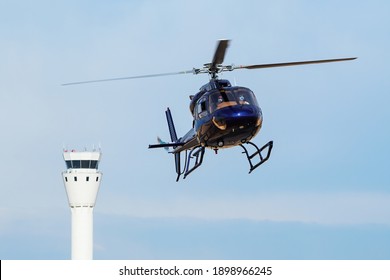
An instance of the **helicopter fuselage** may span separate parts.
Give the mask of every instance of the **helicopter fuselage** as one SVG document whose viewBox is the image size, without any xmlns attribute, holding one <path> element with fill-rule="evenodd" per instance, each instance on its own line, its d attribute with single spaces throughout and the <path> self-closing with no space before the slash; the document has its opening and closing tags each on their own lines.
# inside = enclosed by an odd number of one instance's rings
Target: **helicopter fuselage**
<svg viewBox="0 0 390 280">
<path fill-rule="evenodd" d="M 199 93 L 192 97 L 190 109 L 194 118 L 193 132 L 201 146 L 208 147 L 213 149 L 226 148 L 249 142 L 259 131 L 261 127 L 263 118 L 261 109 L 258 104 L 255 96 L 251 90 L 245 87 L 233 86 L 226 80 L 219 80 L 215 79 L 210 81 L 209 83 L 202 87 Z"/>
<path fill-rule="evenodd" d="M 250 105 L 236 105 L 223 108 L 216 111 L 211 115 L 195 122 L 194 128 L 198 139 L 202 146 L 209 147 L 214 149 L 231 147 L 248 142 L 259 132 L 262 122 L 262 114 L 260 109 L 258 106 Z"/>
</svg>

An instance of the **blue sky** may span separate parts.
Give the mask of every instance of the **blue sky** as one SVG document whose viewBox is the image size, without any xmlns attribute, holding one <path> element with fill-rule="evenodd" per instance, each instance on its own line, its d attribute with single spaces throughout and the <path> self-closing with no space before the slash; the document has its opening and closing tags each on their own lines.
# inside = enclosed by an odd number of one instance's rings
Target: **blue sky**
<svg viewBox="0 0 390 280">
<path fill-rule="evenodd" d="M 0 89 L 1 160 L 0 165 L 0 259 L 68 259 L 70 255 L 70 214 L 61 177 L 65 165 L 62 159 L 62 147 L 82 149 L 100 145 L 104 154 L 100 167 L 104 175 L 95 210 L 95 259 L 390 259 L 390 178 L 388 159 L 390 155 L 389 102 L 390 20 L 387 13 L 390 4 L 386 1 L 271 1 L 65 1 L 6 1 L 0 1 L 0 55 L 2 63 Z M 273 155 L 267 163 L 248 176 L 248 163 L 238 149 L 221 150 L 217 155 L 207 150 L 203 165 L 185 180 L 176 184 L 173 157 L 162 150 L 147 150 L 148 144 L 156 142 L 156 135 L 169 139 L 164 112 L 169 105 L 179 134 L 184 134 L 191 126 L 188 96 L 195 93 L 209 78 L 205 75 L 186 75 L 65 87 L 59 84 L 75 81 L 179 71 L 201 66 L 211 60 L 217 40 L 223 38 L 232 40 L 225 59 L 226 64 L 251 64 L 357 56 L 358 60 L 351 62 L 260 70 L 245 70 L 226 73 L 221 76 L 255 91 L 264 115 L 263 129 L 253 141 L 259 145 L 274 139 Z"/>
</svg>

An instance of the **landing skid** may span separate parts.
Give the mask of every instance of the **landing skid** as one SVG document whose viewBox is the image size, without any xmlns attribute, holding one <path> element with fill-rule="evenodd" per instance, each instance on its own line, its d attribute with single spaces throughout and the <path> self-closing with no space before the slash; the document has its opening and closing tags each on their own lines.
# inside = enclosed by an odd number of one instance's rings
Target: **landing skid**
<svg viewBox="0 0 390 280">
<path fill-rule="evenodd" d="M 245 144 L 252 145 L 255 149 L 255 151 L 251 154 L 249 154 L 248 149 L 243 146 L 245 145 L 241 144 L 240 145 L 244 150 L 245 151 L 241 153 L 245 153 L 247 158 L 250 165 L 250 167 L 249 174 L 258 167 L 269 159 L 273 146 L 273 141 L 269 141 L 269 142 L 259 149 L 254 143 L 250 142 L 246 142 Z M 258 154 L 260 161 L 256 163 L 253 162 L 253 160 Z M 265 149 L 266 151 L 266 155 L 264 156 L 263 157 L 262 153 Z"/>
<path fill-rule="evenodd" d="M 249 173 L 250 173 L 269 159 L 273 146 L 273 141 L 269 141 L 269 142 L 260 148 L 256 147 L 258 146 L 251 142 L 244 143 L 254 148 L 256 150 L 250 154 L 249 149 L 242 144 L 239 145 L 245 150 L 241 153 L 245 154 L 250 165 Z M 179 181 L 181 174 L 184 180 L 189 174 L 195 170 L 202 164 L 205 151 L 205 147 L 198 146 L 187 152 L 186 150 L 185 161 L 185 165 L 183 171 L 180 170 L 180 167 L 176 169 L 178 175 L 176 181 Z M 255 159 L 259 159 L 259 161 L 255 161 Z"/>
<path fill-rule="evenodd" d="M 198 146 L 194 148 L 188 153 L 186 151 L 185 162 L 185 166 L 183 171 L 181 172 L 177 172 L 178 175 L 176 181 L 178 181 L 179 180 L 181 175 L 184 174 L 183 179 L 184 179 L 192 172 L 196 169 L 202 164 L 205 151 L 205 147 L 199 146 Z M 192 160 L 195 159 L 195 161 Z"/>
</svg>

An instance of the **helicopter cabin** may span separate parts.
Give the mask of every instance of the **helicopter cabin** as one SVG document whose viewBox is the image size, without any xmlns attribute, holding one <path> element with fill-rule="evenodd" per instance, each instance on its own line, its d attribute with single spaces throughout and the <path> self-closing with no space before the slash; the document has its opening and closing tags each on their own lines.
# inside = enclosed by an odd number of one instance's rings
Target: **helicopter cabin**
<svg viewBox="0 0 390 280">
<path fill-rule="evenodd" d="M 191 102 L 190 105 L 190 110 L 193 115 L 193 113 L 194 109 L 197 102 L 205 93 L 215 89 L 220 89 L 228 87 L 231 87 L 231 85 L 229 81 L 227 80 L 223 80 L 212 79 L 210 82 L 204 85 L 200 88 L 198 93 L 194 95 L 190 95 Z"/>
<path fill-rule="evenodd" d="M 258 106 L 255 96 L 251 90 L 247 88 L 243 87 L 232 87 L 229 81 L 225 80 L 211 80 L 209 84 L 204 85 L 196 95 L 191 98 L 190 108 L 191 112 L 195 119 L 200 119 L 220 109 L 231 106 L 242 105 L 251 105 Z"/>
</svg>

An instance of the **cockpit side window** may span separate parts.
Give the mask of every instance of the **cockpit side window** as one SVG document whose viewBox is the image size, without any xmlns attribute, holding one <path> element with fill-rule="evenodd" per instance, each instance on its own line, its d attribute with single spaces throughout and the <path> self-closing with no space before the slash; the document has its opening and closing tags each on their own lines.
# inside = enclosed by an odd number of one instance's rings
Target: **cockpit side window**
<svg viewBox="0 0 390 280">
<path fill-rule="evenodd" d="M 196 109 L 197 112 L 196 113 L 198 117 L 198 118 L 202 118 L 208 115 L 207 104 L 207 100 L 204 98 L 198 101 Z"/>
</svg>

